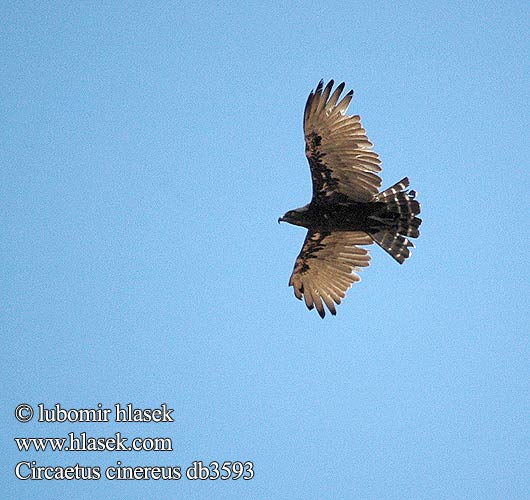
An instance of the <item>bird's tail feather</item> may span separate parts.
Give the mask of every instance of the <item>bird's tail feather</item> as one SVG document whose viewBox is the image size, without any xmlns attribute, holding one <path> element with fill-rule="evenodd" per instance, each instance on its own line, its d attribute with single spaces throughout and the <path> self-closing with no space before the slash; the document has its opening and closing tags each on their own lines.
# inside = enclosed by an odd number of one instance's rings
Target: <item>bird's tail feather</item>
<svg viewBox="0 0 530 500">
<path fill-rule="evenodd" d="M 415 199 L 416 191 L 405 191 L 409 185 L 409 178 L 404 178 L 396 184 L 376 195 L 373 201 L 385 203 L 385 212 L 374 219 L 380 224 L 369 233 L 372 239 L 387 252 L 401 265 L 410 255 L 409 247 L 414 247 L 414 244 L 406 237 L 415 238 L 419 236 L 419 227 L 422 221 L 417 216 L 422 210 L 419 202 Z"/>
</svg>

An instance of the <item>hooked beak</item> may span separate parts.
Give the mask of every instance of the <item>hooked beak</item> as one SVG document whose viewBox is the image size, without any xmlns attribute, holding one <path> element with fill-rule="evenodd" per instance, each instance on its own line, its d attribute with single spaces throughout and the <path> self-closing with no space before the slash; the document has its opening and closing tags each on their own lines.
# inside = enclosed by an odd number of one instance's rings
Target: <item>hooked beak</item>
<svg viewBox="0 0 530 500">
<path fill-rule="evenodd" d="M 284 218 L 283 217 L 279 217 L 278 220 L 278 225 L 279 223 L 284 221 Z"/>
</svg>

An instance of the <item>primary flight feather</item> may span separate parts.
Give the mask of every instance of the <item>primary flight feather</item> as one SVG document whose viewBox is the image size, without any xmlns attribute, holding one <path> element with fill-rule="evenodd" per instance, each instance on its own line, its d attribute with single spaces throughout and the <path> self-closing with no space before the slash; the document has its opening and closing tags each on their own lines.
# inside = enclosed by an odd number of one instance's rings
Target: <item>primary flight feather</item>
<svg viewBox="0 0 530 500">
<path fill-rule="evenodd" d="M 313 188 L 312 201 L 303 207 L 289 211 L 278 220 L 308 228 L 302 249 L 296 260 L 289 283 L 298 299 L 304 300 L 309 309 L 316 308 L 321 318 L 325 316 L 324 304 L 332 314 L 336 314 L 336 304 L 340 304 L 350 286 L 361 279 L 357 272 L 371 263 L 368 251 L 360 246 L 375 242 L 401 264 L 410 256 L 409 247 L 415 246 L 408 238 L 418 238 L 421 221 L 417 216 L 421 210 L 415 191 L 407 191 L 409 180 L 405 178 L 386 190 L 379 192 L 382 181 L 379 175 L 381 169 L 379 156 L 375 153 L 358 116 L 347 116 L 346 112 L 354 91 L 350 91 L 341 98 L 345 84 L 341 83 L 333 92 L 334 81 L 332 80 L 324 87 L 322 80 L 308 98 L 304 113 L 304 129 L 306 156 L 310 166 Z"/>
</svg>

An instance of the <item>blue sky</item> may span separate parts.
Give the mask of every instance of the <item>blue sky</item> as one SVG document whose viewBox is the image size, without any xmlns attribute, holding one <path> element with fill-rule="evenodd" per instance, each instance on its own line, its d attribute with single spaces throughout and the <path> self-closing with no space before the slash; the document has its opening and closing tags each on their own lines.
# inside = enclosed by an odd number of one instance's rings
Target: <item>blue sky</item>
<svg viewBox="0 0 530 500">
<path fill-rule="evenodd" d="M 6 2 L 1 12 L 1 203 L 3 274 L 2 327 L 3 432 L 0 477 L 5 498 L 141 499 L 146 498 L 315 499 L 523 499 L 529 491 L 529 371 L 528 256 L 529 110 L 528 3 L 432 2 L 227 2 L 109 2 Z M 333 317 L 320 318 L 295 299 L 287 282 L 304 237 L 303 229 L 275 223 L 282 213 L 310 201 L 311 184 L 303 149 L 302 116 L 306 96 L 321 78 L 343 81 L 356 91 L 349 111 L 359 115 L 383 163 L 384 187 L 408 175 L 422 205 L 422 233 L 412 258 L 400 267 L 379 248 L 372 248 L 372 263 Z M 16 463 L 27 460 L 52 465 L 189 465 L 193 460 L 254 461 L 255 477 L 249 481 L 20 481 L 13 476 Z M 174 409 L 174 423 L 19 423 L 12 413 L 19 403 L 82 409 L 130 402 L 141 408 L 157 408 L 162 402 Z M 108 437 L 119 431 L 125 436 L 170 436 L 173 452 L 18 452 L 13 437 L 60 437 L 72 432 Z"/>
</svg>

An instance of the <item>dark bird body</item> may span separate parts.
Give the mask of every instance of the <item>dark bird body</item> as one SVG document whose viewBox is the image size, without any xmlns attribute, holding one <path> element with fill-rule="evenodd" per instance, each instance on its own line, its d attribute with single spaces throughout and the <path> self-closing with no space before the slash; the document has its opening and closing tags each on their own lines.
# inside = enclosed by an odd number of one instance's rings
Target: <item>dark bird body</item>
<svg viewBox="0 0 530 500">
<path fill-rule="evenodd" d="M 304 299 L 308 309 L 316 307 L 321 317 L 325 316 L 324 303 L 332 314 L 336 314 L 335 304 L 339 304 L 352 283 L 361 280 L 356 272 L 370 264 L 369 252 L 357 245 L 368 245 L 375 242 L 401 264 L 410 256 L 411 238 L 418 238 L 421 219 L 415 217 L 422 211 L 413 191 L 406 191 L 410 181 L 406 178 L 380 193 L 381 180 L 378 174 L 381 170 L 379 157 L 372 149 L 372 144 L 367 138 L 361 125 L 359 116 L 349 116 L 345 114 L 352 97 L 352 90 L 339 100 L 345 84 L 340 84 L 332 94 L 333 79 L 324 88 L 322 80 L 314 92 L 310 93 L 304 113 L 304 129 L 306 145 L 306 153 L 310 166 L 313 185 L 313 197 L 308 205 L 288 212 L 278 220 L 308 228 L 308 232 L 289 282 L 297 298 Z"/>
<path fill-rule="evenodd" d="M 389 224 L 392 224 L 396 218 L 397 214 L 388 211 L 386 203 L 378 202 L 347 202 L 330 204 L 313 202 L 297 211 L 288 212 L 280 221 L 285 221 L 295 225 L 303 226 L 313 231 L 376 231 L 385 225 L 381 220 L 387 220 Z"/>
</svg>

